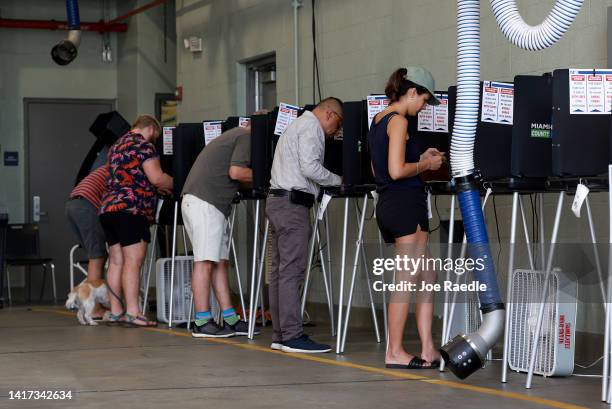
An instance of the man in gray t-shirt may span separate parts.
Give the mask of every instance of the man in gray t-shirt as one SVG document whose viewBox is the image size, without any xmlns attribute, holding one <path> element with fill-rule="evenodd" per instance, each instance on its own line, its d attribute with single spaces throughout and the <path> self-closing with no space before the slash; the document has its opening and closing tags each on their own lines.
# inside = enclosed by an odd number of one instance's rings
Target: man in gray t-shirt
<svg viewBox="0 0 612 409">
<path fill-rule="evenodd" d="M 194 262 L 192 280 L 195 308 L 195 325 L 192 331 L 192 337 L 230 337 L 236 335 L 248 335 L 248 326 L 236 313 L 231 302 L 227 273 L 229 261 L 229 216 L 231 212 L 231 204 L 241 183 L 250 183 L 252 179 L 252 171 L 250 167 L 250 127 L 232 129 L 224 133 L 207 145 L 198 156 L 185 182 L 181 208 L 185 227 L 192 243 Z M 224 323 L 222 327 L 216 324 L 210 312 L 209 297 L 211 282 L 216 297 L 223 311 Z"/>
</svg>

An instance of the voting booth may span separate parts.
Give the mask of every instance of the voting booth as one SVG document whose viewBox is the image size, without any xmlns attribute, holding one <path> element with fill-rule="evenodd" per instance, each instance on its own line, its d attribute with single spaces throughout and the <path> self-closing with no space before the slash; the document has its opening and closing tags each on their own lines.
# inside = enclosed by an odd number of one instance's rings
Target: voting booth
<svg viewBox="0 0 612 409">
<path fill-rule="evenodd" d="M 435 148 L 439 151 L 445 153 L 448 161 L 450 150 L 449 118 L 448 107 L 448 92 L 435 91 L 435 95 L 440 101 L 440 105 L 436 106 L 428 105 L 415 117 L 409 117 L 409 127 L 408 129 L 409 137 L 415 139 L 420 153 L 424 153 L 428 148 Z M 426 171 L 420 174 L 421 179 L 425 181 L 450 181 L 450 170 L 448 162 L 445 162 L 438 171 Z"/>
<path fill-rule="evenodd" d="M 107 113 L 103 113 L 97 116 L 97 117 L 88 130 L 97 138 L 87 154 L 80 167 L 75 182 L 75 186 L 93 170 L 105 163 L 109 147 L 119 138 L 130 130 L 130 124 L 116 111 L 112 111 Z"/>
<path fill-rule="evenodd" d="M 512 132 L 511 172 L 513 176 L 524 178 L 546 178 L 552 176 L 552 155 L 551 146 L 552 124 L 552 75 L 539 76 L 525 75 L 519 75 L 514 78 L 515 90 L 514 121 Z"/>
<path fill-rule="evenodd" d="M 506 178 L 511 176 L 512 128 L 513 122 L 514 84 L 510 83 L 491 81 L 482 81 L 480 88 L 480 99 L 474 151 L 474 161 L 484 180 L 493 180 Z M 457 92 L 457 86 L 452 86 L 448 88 L 449 110 L 449 134 L 452 135 L 453 126 L 456 108 Z"/>
<path fill-rule="evenodd" d="M 591 176 L 605 174 L 610 160 L 610 113 L 612 109 L 612 70 L 588 69 L 558 69 L 553 72 L 552 111 L 552 166 L 554 174 L 560 176 Z"/>
</svg>

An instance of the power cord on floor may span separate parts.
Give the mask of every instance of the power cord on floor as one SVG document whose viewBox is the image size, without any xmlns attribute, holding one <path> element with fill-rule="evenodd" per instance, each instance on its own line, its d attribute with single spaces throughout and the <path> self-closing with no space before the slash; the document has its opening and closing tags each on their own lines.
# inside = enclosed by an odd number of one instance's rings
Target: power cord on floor
<svg viewBox="0 0 612 409">
<path fill-rule="evenodd" d="M 603 355 L 593 362 L 589 364 L 584 366 L 579 364 L 575 364 L 575 366 L 580 368 L 583 369 L 588 369 L 594 366 L 605 357 Z"/>
</svg>

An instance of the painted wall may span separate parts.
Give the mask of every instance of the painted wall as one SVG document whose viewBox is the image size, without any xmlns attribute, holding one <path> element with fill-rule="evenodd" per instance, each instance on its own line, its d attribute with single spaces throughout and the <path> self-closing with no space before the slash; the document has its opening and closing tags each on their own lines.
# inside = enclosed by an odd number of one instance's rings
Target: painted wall
<svg viewBox="0 0 612 409">
<path fill-rule="evenodd" d="M 53 62 L 50 56 L 51 47 L 65 37 L 65 32 L 15 29 L 0 29 L 0 151 L 18 151 L 20 160 L 18 167 L 6 167 L 0 162 L 0 207 L 8 207 L 11 223 L 24 221 L 25 194 L 24 165 L 24 131 L 23 98 L 74 98 L 115 99 L 119 110 L 128 120 L 132 120 L 138 112 L 154 114 L 154 103 L 155 93 L 174 92 L 175 66 L 174 4 L 171 0 L 166 7 L 167 19 L 166 60 L 164 60 L 164 7 L 152 9 L 132 19 L 129 23 L 129 31 L 124 34 L 110 34 L 113 53 L 113 63 L 102 62 L 102 36 L 96 33 L 84 32 L 78 58 L 68 66 L 60 67 Z M 65 21 L 65 0 L 30 1 L 4 0 L 0 5 L 2 18 L 43 20 L 50 19 Z M 102 1 L 80 1 L 81 21 L 98 21 L 103 19 Z M 114 17 L 147 2 L 146 1 L 107 2 L 109 15 Z"/>
<path fill-rule="evenodd" d="M 441 90 L 455 83 L 456 69 L 456 2 L 448 0 L 336 0 L 317 2 L 317 42 L 323 96 L 336 96 L 346 100 L 362 99 L 366 94 L 382 91 L 389 74 L 398 66 L 421 65 L 431 69 Z M 176 0 L 177 41 L 193 35 L 203 38 L 204 52 L 193 54 L 179 47 L 177 51 L 177 84 L 184 86 L 184 99 L 179 108 L 179 121 L 198 121 L 207 118 L 221 118 L 234 114 L 243 114 L 244 84 L 241 80 L 240 62 L 274 51 L 277 62 L 277 89 L 279 101 L 294 102 L 293 23 L 291 0 L 234 0 L 228 1 Z M 612 4 L 610 0 L 587 0 L 570 32 L 555 46 L 543 52 L 533 53 L 520 50 L 508 43 L 499 30 L 491 14 L 488 1 L 482 0 L 482 79 L 512 80 L 515 74 L 538 74 L 562 67 L 606 67 L 606 8 Z M 299 12 L 300 105 L 313 102 L 312 77 L 311 1 L 305 1 Z M 518 0 L 519 9 L 528 23 L 537 24 L 547 15 L 553 4 L 554 0 Z M 559 239 L 568 242 L 586 241 L 589 237 L 584 222 L 565 212 Z M 509 197 L 497 197 L 496 205 L 501 241 L 508 242 L 511 201 Z M 595 304 L 585 304 L 580 310 L 582 330 L 600 332 L 601 308 Z M 342 204 L 332 202 L 330 208 L 333 254 L 340 255 Z M 603 194 L 593 194 L 591 200 L 596 220 L 607 220 L 607 200 Z M 557 197 L 550 196 L 545 199 L 545 219 L 549 236 Z M 312 291 L 312 300 L 324 301 L 324 293 L 320 278 L 316 279 Z M 362 278 L 358 283 L 357 305 L 367 306 L 367 295 Z M 497 238 L 495 219 L 491 206 L 486 213 L 491 237 Z M 377 235 L 374 221 L 369 221 L 366 231 L 367 242 L 375 244 Z M 437 206 L 442 219 L 448 218 L 448 199 L 440 198 Z M 498 263 L 501 272 L 506 273 L 507 250 L 502 249 Z M 597 223 L 598 240 L 605 242 L 607 233 L 604 223 Z M 336 282 L 341 267 L 337 256 L 333 265 Z M 351 266 L 353 241 L 349 241 L 349 259 Z M 440 240 L 436 231 L 431 239 L 434 244 Z M 435 210 L 432 228 L 439 222 Z M 599 289 L 596 285 L 592 290 L 595 298 Z M 532 213 L 527 210 L 529 223 Z"/>
</svg>

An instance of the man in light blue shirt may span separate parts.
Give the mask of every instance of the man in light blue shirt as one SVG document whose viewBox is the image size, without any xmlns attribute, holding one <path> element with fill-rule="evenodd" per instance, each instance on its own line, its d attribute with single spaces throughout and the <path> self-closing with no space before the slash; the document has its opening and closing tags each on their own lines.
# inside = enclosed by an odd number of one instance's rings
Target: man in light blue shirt
<svg viewBox="0 0 612 409">
<path fill-rule="evenodd" d="M 304 279 L 308 255 L 308 245 L 311 228 L 310 224 L 309 209 L 318 193 L 320 185 L 328 186 L 341 184 L 342 180 L 339 176 L 324 168 L 325 137 L 331 137 L 338 132 L 342 124 L 342 101 L 333 97 L 322 100 L 311 112 L 307 111 L 293 122 L 280 137 L 275 152 L 271 174 L 271 187 L 266 206 L 266 213 L 272 228 L 272 270 L 270 276 L 269 290 L 270 308 L 273 324 L 273 334 L 271 348 L 288 352 L 313 353 L 327 352 L 331 350 L 330 346 L 316 343 L 303 333 L 300 296 L 300 289 Z"/>
</svg>

